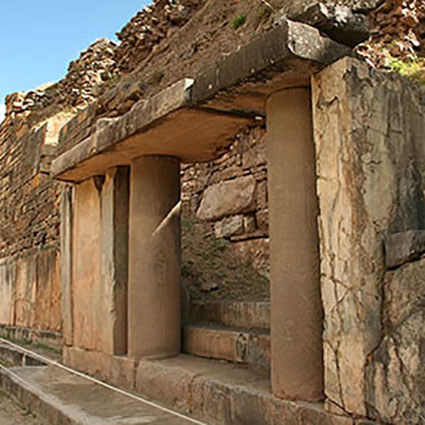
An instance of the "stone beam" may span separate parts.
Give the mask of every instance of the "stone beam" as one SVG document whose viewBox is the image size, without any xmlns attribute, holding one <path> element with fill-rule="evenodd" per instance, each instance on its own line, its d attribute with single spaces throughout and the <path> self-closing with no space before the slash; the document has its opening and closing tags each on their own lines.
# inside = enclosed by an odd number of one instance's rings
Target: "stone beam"
<svg viewBox="0 0 425 425">
<path fill-rule="evenodd" d="M 110 167 L 130 164 L 132 160 L 143 155 L 163 155 L 177 157 L 183 162 L 205 162 L 217 157 L 244 125 L 265 113 L 265 100 L 273 92 L 292 87 L 308 86 L 312 74 L 350 52 L 347 48 L 320 34 L 318 30 L 304 24 L 283 20 L 279 25 L 200 73 L 193 79 L 184 79 L 148 99 L 141 100 L 125 115 L 112 119 L 100 119 L 93 128 L 90 136 L 55 159 L 52 165 L 53 175 L 58 179 L 77 182 L 102 173 Z"/>
</svg>

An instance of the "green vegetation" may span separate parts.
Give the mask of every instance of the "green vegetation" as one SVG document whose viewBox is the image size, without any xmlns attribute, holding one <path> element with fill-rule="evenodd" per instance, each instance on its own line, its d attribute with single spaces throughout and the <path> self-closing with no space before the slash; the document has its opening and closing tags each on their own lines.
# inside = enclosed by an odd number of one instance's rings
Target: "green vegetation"
<svg viewBox="0 0 425 425">
<path fill-rule="evenodd" d="M 409 61 L 405 61 L 389 56 L 390 67 L 391 71 L 395 72 L 403 76 L 411 79 L 420 83 L 421 84 L 425 84 L 425 58 L 416 58 Z"/>
<path fill-rule="evenodd" d="M 236 30 L 242 26 L 246 21 L 247 17 L 246 14 L 241 14 L 237 16 L 232 23 L 232 27 L 235 31 Z"/>
</svg>

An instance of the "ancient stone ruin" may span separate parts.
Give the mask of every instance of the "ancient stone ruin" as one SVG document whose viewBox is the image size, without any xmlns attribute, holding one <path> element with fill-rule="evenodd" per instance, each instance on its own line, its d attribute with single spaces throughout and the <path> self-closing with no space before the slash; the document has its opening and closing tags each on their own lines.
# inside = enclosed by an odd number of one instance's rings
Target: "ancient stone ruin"
<svg viewBox="0 0 425 425">
<path fill-rule="evenodd" d="M 99 40 L 70 65 L 68 74 L 58 83 L 6 97 L 7 114 L 0 128 L 0 333 L 6 337 L 62 348 L 65 365 L 157 400 L 173 409 L 212 424 L 425 424 L 425 140 L 425 97 L 423 85 L 377 68 L 391 67 L 381 50 L 400 19 L 401 43 L 390 42 L 390 54 L 402 59 L 424 55 L 425 13 L 422 2 L 345 0 L 341 2 L 236 0 L 158 0 L 135 16 L 118 35 L 120 43 Z"/>
</svg>

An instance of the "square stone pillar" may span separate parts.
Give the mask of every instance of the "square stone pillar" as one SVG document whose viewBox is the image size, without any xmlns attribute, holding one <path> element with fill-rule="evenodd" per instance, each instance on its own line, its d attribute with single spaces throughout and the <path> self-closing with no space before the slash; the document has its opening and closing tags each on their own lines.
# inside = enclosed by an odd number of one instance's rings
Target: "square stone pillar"
<svg viewBox="0 0 425 425">
<path fill-rule="evenodd" d="M 180 164 L 176 158 L 164 156 L 143 156 L 131 162 L 130 185 L 129 250 L 129 296 L 128 301 L 129 317 L 128 342 L 129 356 L 134 359 L 147 358 L 163 358 L 179 355 L 181 342 L 180 303 L 180 266 L 181 262 L 179 205 L 180 201 Z"/>
<path fill-rule="evenodd" d="M 72 224 L 73 216 L 73 186 L 69 184 L 63 184 L 61 188 L 60 230 L 61 270 L 61 304 L 63 341 L 66 346 L 73 346 L 73 323 L 72 300 L 72 236 L 73 228 Z"/>
<path fill-rule="evenodd" d="M 71 207 L 68 195 L 65 191 L 63 202 L 63 253 L 62 268 L 63 304 L 64 308 L 63 316 L 66 346 L 113 355 L 127 354 L 127 313 L 128 245 L 129 189 L 129 167 L 116 167 L 108 170 L 104 176 L 96 176 L 74 186 L 74 192 L 71 221 L 67 212 Z M 72 221 L 72 240 L 69 236 L 70 232 L 65 224 Z"/>
<path fill-rule="evenodd" d="M 287 399 L 317 401 L 323 399 L 322 310 L 320 283 L 318 232 L 317 224 L 318 206 L 316 191 L 315 152 L 313 140 L 311 96 L 309 88 L 296 88 L 276 93 L 269 98 L 267 105 L 268 149 L 268 170 L 271 256 L 271 355 L 272 390 L 275 396 Z"/>
</svg>

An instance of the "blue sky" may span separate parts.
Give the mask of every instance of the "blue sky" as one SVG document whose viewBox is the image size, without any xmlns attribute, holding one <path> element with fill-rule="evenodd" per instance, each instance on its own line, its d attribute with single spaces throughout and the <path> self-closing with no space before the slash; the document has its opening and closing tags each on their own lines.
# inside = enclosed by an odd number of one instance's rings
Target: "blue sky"
<svg viewBox="0 0 425 425">
<path fill-rule="evenodd" d="M 4 111 L 4 99 L 6 95 L 18 91 L 30 90 L 37 87 L 46 82 L 52 82 L 61 79 L 66 73 L 69 62 L 74 59 L 93 42 L 99 38 L 115 39 L 115 32 L 119 31 L 132 16 L 150 1 L 146 0 L 77 0 L 66 1 L 55 0 L 0 0 L 0 122 Z"/>
</svg>

